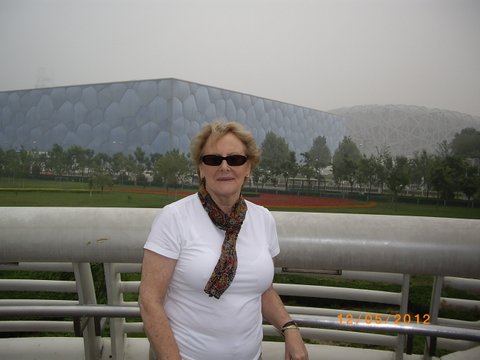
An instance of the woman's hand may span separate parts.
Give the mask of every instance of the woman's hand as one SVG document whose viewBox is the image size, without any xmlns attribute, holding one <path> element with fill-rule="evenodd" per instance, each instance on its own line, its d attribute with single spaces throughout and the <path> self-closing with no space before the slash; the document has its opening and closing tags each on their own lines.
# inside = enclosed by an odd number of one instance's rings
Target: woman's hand
<svg viewBox="0 0 480 360">
<path fill-rule="evenodd" d="M 299 329 L 288 329 L 284 331 L 285 341 L 285 360 L 308 360 L 308 353 L 305 345 L 302 338 Z"/>
</svg>

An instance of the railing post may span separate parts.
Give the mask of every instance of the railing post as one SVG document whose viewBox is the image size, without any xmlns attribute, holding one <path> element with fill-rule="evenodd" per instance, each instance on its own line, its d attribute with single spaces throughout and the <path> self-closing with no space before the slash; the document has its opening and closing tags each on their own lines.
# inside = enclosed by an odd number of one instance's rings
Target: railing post
<svg viewBox="0 0 480 360">
<path fill-rule="evenodd" d="M 401 290 L 401 296 L 400 313 L 403 317 L 408 311 L 409 288 L 410 288 L 410 274 L 403 274 L 403 280 Z M 406 335 L 400 333 L 397 337 L 397 346 L 395 354 L 395 360 L 402 360 L 404 355 L 405 347 L 405 343 Z"/>
<path fill-rule="evenodd" d="M 120 291 L 120 286 L 121 276 L 116 269 L 115 263 L 105 263 L 104 265 L 105 279 L 107 292 L 108 302 L 109 305 L 122 305 L 123 301 L 123 297 Z M 110 326 L 111 349 L 112 355 L 115 360 L 123 360 L 125 355 L 125 337 L 124 328 L 125 318 L 109 318 Z"/>
<path fill-rule="evenodd" d="M 444 276 L 435 276 L 433 284 L 432 293 L 429 312 L 431 324 L 437 324 L 438 320 L 438 315 L 440 307 L 441 296 L 444 280 Z M 425 346 L 424 355 L 424 360 L 429 360 L 435 355 L 437 338 L 433 337 L 427 337 Z"/>
<path fill-rule="evenodd" d="M 83 305 L 92 304 L 97 304 L 95 289 L 90 264 L 88 263 L 73 263 L 73 267 L 77 285 L 77 290 L 79 298 L 79 303 Z M 94 317 L 86 318 L 87 323 L 85 325 L 83 332 L 85 360 L 96 360 L 101 359 L 102 348 L 101 337 L 96 335 Z"/>
</svg>

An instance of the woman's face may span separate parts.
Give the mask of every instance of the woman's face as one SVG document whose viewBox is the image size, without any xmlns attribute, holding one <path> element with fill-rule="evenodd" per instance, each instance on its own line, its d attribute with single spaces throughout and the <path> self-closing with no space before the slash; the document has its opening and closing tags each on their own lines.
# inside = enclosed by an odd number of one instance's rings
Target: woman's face
<svg viewBox="0 0 480 360">
<path fill-rule="evenodd" d="M 216 166 L 205 165 L 202 161 L 199 166 L 200 177 L 206 179 L 206 189 L 212 197 L 217 203 L 222 202 L 236 202 L 239 196 L 246 177 L 249 176 L 251 168 L 250 162 L 247 160 L 245 164 L 238 166 L 232 166 L 228 165 L 226 160 L 223 160 L 220 165 Z M 231 155 L 246 155 L 246 149 L 241 140 L 231 133 L 227 134 L 213 141 L 211 137 L 207 140 L 202 152 L 202 156 L 207 155 L 219 155 L 223 157 Z"/>
</svg>

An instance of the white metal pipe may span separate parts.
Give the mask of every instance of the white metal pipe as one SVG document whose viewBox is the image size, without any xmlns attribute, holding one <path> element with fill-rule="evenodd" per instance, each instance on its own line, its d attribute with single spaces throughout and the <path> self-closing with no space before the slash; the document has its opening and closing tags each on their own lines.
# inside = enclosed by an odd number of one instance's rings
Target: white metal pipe
<svg viewBox="0 0 480 360">
<path fill-rule="evenodd" d="M 25 320 L 21 320 L 3 321 L 3 319 L 0 323 L 0 332 L 12 332 L 10 333 L 19 332 L 73 332 L 74 327 L 72 321 L 63 321 Z"/>
<path fill-rule="evenodd" d="M 398 324 L 391 322 L 384 322 L 380 323 L 370 322 L 363 320 L 349 324 L 345 322 L 339 322 L 338 319 L 325 316 L 294 315 L 293 318 L 298 322 L 300 326 L 315 327 L 329 329 L 340 329 L 347 330 L 387 332 L 406 334 L 411 334 L 425 336 L 441 337 L 453 339 L 462 339 L 480 342 L 480 329 L 459 328 L 430 324 L 419 324 L 415 323 L 407 324 Z"/>
<path fill-rule="evenodd" d="M 27 263 L 15 263 L 4 265 L 0 264 L 0 270 L 5 271 L 42 271 L 63 272 L 73 272 L 73 268 L 72 263 L 52 263 L 54 262 L 42 263 L 29 262 Z"/>
<path fill-rule="evenodd" d="M 121 281 L 119 284 L 119 288 L 121 292 L 128 293 L 139 293 L 140 281 Z"/>
<path fill-rule="evenodd" d="M 391 284 L 395 284 L 402 285 L 404 280 L 403 274 L 388 273 L 384 273 L 365 271 L 342 271 L 341 278 L 351 280 L 359 280 L 377 282 L 381 282 Z"/>
<path fill-rule="evenodd" d="M 479 346 L 478 342 L 454 339 L 442 338 L 437 338 L 437 349 L 441 349 L 449 351 L 463 351 Z M 469 360 L 467 359 L 457 358 L 460 360 Z"/>
<path fill-rule="evenodd" d="M 73 317 L 107 317 L 111 318 L 120 317 L 140 317 L 140 312 L 139 307 L 110 305 L 99 305 L 83 305 L 61 306 L 4 306 L 0 308 L 0 315 L 4 317 L 25 316 L 30 316 Z"/>
<path fill-rule="evenodd" d="M 480 294 L 480 280 L 478 279 L 471 279 L 451 277 L 445 277 L 444 280 L 444 286 L 466 291 L 473 293 Z"/>
<path fill-rule="evenodd" d="M 333 269 L 456 276 L 480 278 L 480 248 L 479 244 L 480 220 L 401 216 L 286 212 L 273 212 L 277 226 L 282 251 L 276 260 L 276 266 L 306 269 Z M 154 218 L 161 209 L 115 208 L 40 208 L 0 208 L 0 262 L 25 261 L 116 262 L 141 262 L 144 244 Z"/>
<path fill-rule="evenodd" d="M 30 291 L 65 292 L 75 293 L 77 290 L 75 281 L 48 280 L 22 279 L 0 279 L 0 291 Z"/>
<path fill-rule="evenodd" d="M 480 320 L 472 321 L 456 319 L 446 318 L 441 318 L 439 317 L 436 322 L 440 325 L 452 326 L 457 327 L 464 327 L 469 328 L 480 329 Z"/>
<path fill-rule="evenodd" d="M 58 306 L 73 305 L 77 305 L 80 303 L 76 300 L 60 300 L 38 299 L 0 299 L 0 306 L 5 306 L 9 305 L 16 306 L 14 305 L 23 306 Z"/>
<path fill-rule="evenodd" d="M 442 308 L 446 308 L 450 307 L 459 309 L 479 311 L 480 309 L 480 301 L 476 300 L 464 299 L 441 297 L 440 299 L 442 306 Z"/>
<path fill-rule="evenodd" d="M 278 263 L 288 263 L 290 267 L 355 270 L 389 272 L 412 274 L 449 275 L 457 274 L 462 277 L 480 277 L 480 238 L 480 221 L 476 220 L 421 217 L 347 214 L 302 213 L 274 212 L 282 248 Z M 297 251 L 308 247 L 308 252 Z"/>
<path fill-rule="evenodd" d="M 144 331 L 143 322 L 126 322 L 124 325 L 124 329 L 125 333 L 144 333 Z"/>
<path fill-rule="evenodd" d="M 302 326 L 317 328 L 332 329 L 341 329 L 345 330 L 390 332 L 394 333 L 441 337 L 453 339 L 462 339 L 480 342 L 480 329 L 450 327 L 430 324 L 430 325 L 412 323 L 410 324 L 398 324 L 391 322 L 383 322 L 379 323 L 362 320 L 355 321 L 350 324 L 344 321 L 340 322 L 336 317 L 324 316 L 314 316 L 294 314 L 292 317 Z M 79 317 L 140 317 L 140 312 L 139 307 L 102 305 L 79 305 L 77 306 L 53 306 L 49 307 L 41 306 L 26 307 L 16 306 L 8 306 L 0 307 L 0 316 L 4 317 L 21 316 L 41 316 L 62 317 L 66 316 Z"/>
<path fill-rule="evenodd" d="M 300 330 L 303 337 L 314 340 L 349 342 L 368 345 L 375 345 L 389 347 L 395 347 L 397 340 L 396 336 L 366 333 L 328 329 L 323 329 L 303 327 Z M 275 336 L 279 335 L 278 331 L 272 325 L 263 325 L 264 335 Z"/>
<path fill-rule="evenodd" d="M 292 284 L 274 283 L 275 290 L 281 295 L 312 297 L 334 299 L 338 299 L 370 302 L 390 304 L 401 305 L 401 295 L 397 293 L 375 290 L 356 289 L 350 288 L 336 287 Z"/>
</svg>

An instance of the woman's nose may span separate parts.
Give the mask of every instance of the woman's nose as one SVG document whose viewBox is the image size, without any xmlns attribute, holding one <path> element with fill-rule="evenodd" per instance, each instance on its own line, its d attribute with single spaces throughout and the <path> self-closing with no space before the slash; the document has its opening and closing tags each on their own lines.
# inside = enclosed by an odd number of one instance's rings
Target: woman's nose
<svg viewBox="0 0 480 360">
<path fill-rule="evenodd" d="M 229 166 L 226 160 L 227 159 L 223 159 L 219 167 L 223 170 L 229 169 Z"/>
</svg>

